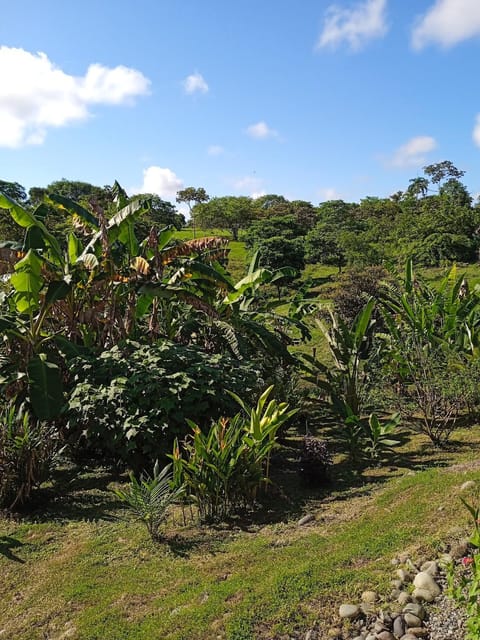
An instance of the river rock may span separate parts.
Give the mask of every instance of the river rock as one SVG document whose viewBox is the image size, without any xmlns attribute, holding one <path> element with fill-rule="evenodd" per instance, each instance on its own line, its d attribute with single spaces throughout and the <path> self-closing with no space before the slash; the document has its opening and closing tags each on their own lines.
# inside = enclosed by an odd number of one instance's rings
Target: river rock
<svg viewBox="0 0 480 640">
<path fill-rule="evenodd" d="M 419 620 L 424 620 L 426 615 L 425 609 L 419 604 L 417 603 L 407 603 L 403 610 L 403 613 L 408 613 L 412 614 L 417 617 L 421 619 Z"/>
<path fill-rule="evenodd" d="M 374 591 L 364 591 L 361 596 L 361 598 L 362 602 L 367 603 L 374 603 L 378 600 L 378 596 L 376 592 Z"/>
<path fill-rule="evenodd" d="M 377 636 L 376 636 L 378 640 L 395 640 L 395 636 L 390 632 L 386 630 L 384 630 L 377 634 Z"/>
<path fill-rule="evenodd" d="M 398 638 L 402 637 L 405 634 L 407 626 L 403 616 L 402 617 L 401 615 L 396 617 L 393 623 L 393 631 L 394 635 Z"/>
<path fill-rule="evenodd" d="M 313 514 L 308 514 L 304 516 L 297 522 L 297 526 L 303 526 L 315 520 L 315 515 Z"/>
<path fill-rule="evenodd" d="M 437 576 L 439 571 L 437 562 L 435 561 L 428 561 L 424 563 L 423 563 L 421 567 L 421 572 L 423 572 L 427 573 L 431 576 L 433 577 Z"/>
<path fill-rule="evenodd" d="M 431 591 L 427 589 L 419 588 L 415 588 L 412 594 L 414 599 L 418 602 L 428 602 L 428 603 L 432 602 L 436 598 L 435 597 Z"/>
<path fill-rule="evenodd" d="M 402 591 L 398 596 L 397 600 L 400 605 L 403 606 L 411 602 L 411 596 L 406 592 Z"/>
<path fill-rule="evenodd" d="M 416 588 L 428 591 L 432 594 L 433 598 L 437 596 L 441 593 L 441 589 L 430 574 L 422 571 L 415 576 L 413 583 Z"/>
<path fill-rule="evenodd" d="M 352 619 L 357 618 L 360 612 L 358 605 L 346 604 L 342 604 L 339 609 L 339 614 L 342 619 Z"/>
<path fill-rule="evenodd" d="M 416 638 L 423 638 L 428 637 L 429 633 L 429 632 L 426 628 L 422 627 L 418 627 L 414 628 L 410 628 L 408 632 Z"/>
<path fill-rule="evenodd" d="M 406 570 L 402 569 L 397 569 L 396 571 L 396 575 L 397 575 L 399 580 L 401 580 L 403 584 L 406 583 L 411 582 L 412 578 L 411 576 Z"/>
<path fill-rule="evenodd" d="M 466 555 L 468 551 L 468 542 L 466 541 L 462 541 L 452 546 L 450 550 L 450 555 L 451 555 L 453 559 L 458 559 Z"/>
<path fill-rule="evenodd" d="M 405 622 L 408 628 L 413 628 L 421 626 L 422 622 L 422 620 L 417 616 L 411 613 L 406 612 L 404 615 Z"/>
</svg>

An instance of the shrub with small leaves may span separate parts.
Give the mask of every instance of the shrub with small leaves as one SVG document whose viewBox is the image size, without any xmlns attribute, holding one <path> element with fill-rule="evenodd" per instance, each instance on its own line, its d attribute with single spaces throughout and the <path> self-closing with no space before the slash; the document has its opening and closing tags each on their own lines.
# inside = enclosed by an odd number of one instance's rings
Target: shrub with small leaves
<svg viewBox="0 0 480 640">
<path fill-rule="evenodd" d="M 303 475 L 309 481 L 322 483 L 329 479 L 329 472 L 333 462 L 332 457 L 328 449 L 327 442 L 310 435 L 308 435 L 303 438 L 301 459 L 300 464 L 300 468 Z"/>
</svg>

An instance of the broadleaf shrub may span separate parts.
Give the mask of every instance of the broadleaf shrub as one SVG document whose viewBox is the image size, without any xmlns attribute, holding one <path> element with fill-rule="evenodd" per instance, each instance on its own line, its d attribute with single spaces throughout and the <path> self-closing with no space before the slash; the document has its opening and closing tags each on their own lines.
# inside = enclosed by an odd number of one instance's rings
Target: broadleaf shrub
<svg viewBox="0 0 480 640">
<path fill-rule="evenodd" d="M 259 370 L 254 364 L 243 363 L 225 354 L 207 354 L 198 348 L 166 342 L 146 345 L 128 341 L 103 352 L 99 357 L 79 357 L 70 362 L 70 373 L 73 379 L 73 387 L 68 404 L 67 419 L 67 439 L 76 446 L 81 445 L 90 452 L 122 461 L 139 470 L 171 450 L 175 437 L 183 438 L 188 432 L 187 419 L 193 420 L 202 427 L 221 415 L 233 415 L 236 411 L 235 401 L 223 390 L 228 389 L 249 398 L 256 393 L 257 386 L 263 383 Z"/>
</svg>

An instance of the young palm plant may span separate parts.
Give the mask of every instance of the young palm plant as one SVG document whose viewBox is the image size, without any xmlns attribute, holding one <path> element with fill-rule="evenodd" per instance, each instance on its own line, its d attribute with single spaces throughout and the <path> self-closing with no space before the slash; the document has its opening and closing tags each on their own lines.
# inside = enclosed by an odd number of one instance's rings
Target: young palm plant
<svg viewBox="0 0 480 640">
<path fill-rule="evenodd" d="M 125 489 L 114 489 L 115 495 L 130 508 L 137 518 L 145 524 L 152 541 L 158 541 L 161 537 L 159 531 L 161 525 L 165 520 L 168 507 L 179 497 L 183 490 L 183 486 L 172 488 L 172 479 L 171 464 L 160 470 L 158 460 L 153 468 L 153 476 L 144 473 L 138 480 L 131 472 L 130 482 Z"/>
</svg>

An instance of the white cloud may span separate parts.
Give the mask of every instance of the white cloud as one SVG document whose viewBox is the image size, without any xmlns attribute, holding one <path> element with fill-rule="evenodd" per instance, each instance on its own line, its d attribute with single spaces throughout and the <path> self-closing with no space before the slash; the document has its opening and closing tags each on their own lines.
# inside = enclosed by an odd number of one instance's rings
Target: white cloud
<svg viewBox="0 0 480 640">
<path fill-rule="evenodd" d="M 247 127 L 246 132 L 250 137 L 257 139 L 265 139 L 274 137 L 278 137 L 278 132 L 268 126 L 264 121 L 260 121 Z"/>
<path fill-rule="evenodd" d="M 176 196 L 177 191 L 181 190 L 184 185 L 183 181 L 169 168 L 162 168 L 158 166 L 151 166 L 143 170 L 143 183 L 141 188 L 132 190 L 136 193 L 146 193 L 155 194 L 166 200 L 174 201 Z"/>
<path fill-rule="evenodd" d="M 183 81 L 183 85 L 185 93 L 189 94 L 200 93 L 206 93 L 209 91 L 209 87 L 205 80 L 201 74 L 196 72 L 190 75 Z"/>
<path fill-rule="evenodd" d="M 261 190 L 263 191 L 254 192 L 250 194 L 250 197 L 254 200 L 255 200 L 267 194 L 265 190 Z"/>
<path fill-rule="evenodd" d="M 259 197 L 264 194 L 263 188 L 263 180 L 254 176 L 244 176 L 233 181 L 232 185 L 235 190 L 244 194 L 250 195 L 252 197 Z"/>
<path fill-rule="evenodd" d="M 134 97 L 148 93 L 150 82 L 140 71 L 123 66 L 110 68 L 97 64 L 89 65 L 85 76 L 71 76 L 51 62 L 45 53 L 33 54 L 22 49 L 3 46 L 0 49 L 0 146 L 13 148 L 31 144 L 43 144 L 49 128 L 65 126 L 73 122 L 87 119 L 90 115 L 89 106 L 96 104 L 107 104 L 116 105 L 130 103 Z"/>
<path fill-rule="evenodd" d="M 389 164 L 395 167 L 402 168 L 420 166 L 426 162 L 426 154 L 427 154 L 437 148 L 437 142 L 432 136 L 418 136 L 411 139 L 406 143 L 398 148 L 394 153 L 390 160 Z"/>
<path fill-rule="evenodd" d="M 476 115 L 476 120 L 473 132 L 473 139 L 476 145 L 480 147 L 480 114 Z"/>
<path fill-rule="evenodd" d="M 450 47 L 464 40 L 480 35 L 480 2 L 476 0 L 436 0 L 432 7 L 417 21 L 412 33 L 412 46 L 418 50 L 433 42 L 445 47 Z"/>
<path fill-rule="evenodd" d="M 388 30 L 386 19 L 386 10 L 387 0 L 364 0 L 362 3 L 358 2 L 350 8 L 343 8 L 337 5 L 331 5 L 327 10 L 323 29 L 315 48 L 337 48 L 342 42 L 346 42 L 352 50 L 357 51 L 364 47 L 368 41 L 385 36 Z"/>
<path fill-rule="evenodd" d="M 208 155 L 213 156 L 219 156 L 223 154 L 224 154 L 224 149 L 222 146 L 218 145 L 212 145 L 208 147 L 207 151 Z"/>
<path fill-rule="evenodd" d="M 318 190 L 318 194 L 322 201 L 338 200 L 342 199 L 340 194 L 336 189 L 331 187 L 326 187 L 328 188 L 323 188 Z"/>
</svg>

